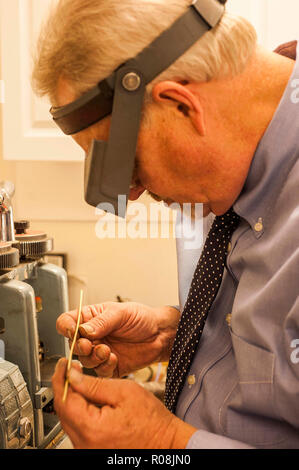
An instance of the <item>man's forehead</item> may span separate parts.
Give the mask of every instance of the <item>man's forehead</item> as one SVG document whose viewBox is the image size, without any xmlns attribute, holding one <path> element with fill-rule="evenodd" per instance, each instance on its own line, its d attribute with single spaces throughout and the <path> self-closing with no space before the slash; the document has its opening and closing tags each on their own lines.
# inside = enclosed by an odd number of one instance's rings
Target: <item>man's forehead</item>
<svg viewBox="0 0 299 470">
<path fill-rule="evenodd" d="M 74 101 L 76 97 L 74 90 L 69 81 L 60 76 L 57 84 L 56 91 L 55 101 L 54 105 L 58 107 L 64 106 Z M 88 129 L 73 135 L 72 137 L 81 148 L 87 153 L 90 143 L 90 139 L 91 139 L 88 135 Z"/>
<path fill-rule="evenodd" d="M 109 127 L 110 123 L 110 117 L 108 116 L 100 121 L 77 133 L 72 135 L 72 138 L 82 147 L 85 152 L 87 152 L 91 142 L 94 139 L 107 140 Z M 73 86 L 66 78 L 60 77 L 57 84 L 56 91 L 55 102 L 55 106 L 60 107 L 65 106 L 71 103 L 78 98 Z"/>
<path fill-rule="evenodd" d="M 57 83 L 55 101 L 54 105 L 55 107 L 59 107 L 67 105 L 74 101 L 76 99 L 76 95 L 73 87 L 70 82 L 63 77 L 60 77 Z"/>
</svg>

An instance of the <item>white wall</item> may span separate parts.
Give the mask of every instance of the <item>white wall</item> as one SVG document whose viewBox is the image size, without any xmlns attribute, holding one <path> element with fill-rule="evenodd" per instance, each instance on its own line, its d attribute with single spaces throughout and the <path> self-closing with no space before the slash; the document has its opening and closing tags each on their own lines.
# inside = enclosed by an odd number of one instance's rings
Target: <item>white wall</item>
<svg viewBox="0 0 299 470">
<path fill-rule="evenodd" d="M 54 239 L 54 252 L 67 252 L 70 293 L 70 308 L 77 308 L 80 288 L 85 287 L 85 303 L 95 303 L 107 300 L 116 300 L 116 296 L 154 306 L 169 304 L 173 305 L 178 304 L 176 255 L 174 239 L 142 239 L 132 240 L 128 238 L 123 240 L 113 239 L 98 239 L 95 232 L 97 219 L 93 210 L 87 207 L 86 220 L 84 220 L 84 210 L 85 204 L 82 200 L 82 186 L 83 164 L 77 163 L 21 162 L 7 162 L 0 158 L 0 180 L 9 179 L 16 184 L 16 201 L 25 200 L 21 211 L 15 206 L 15 218 L 30 218 L 32 230 L 42 230 Z M 78 221 L 75 215 L 78 207 L 79 215 Z M 28 212 L 25 208 L 28 203 Z"/>
<path fill-rule="evenodd" d="M 260 43 L 271 50 L 275 49 L 281 43 L 296 39 L 299 37 L 298 17 L 299 13 L 299 4 L 298 0 L 228 0 L 227 4 L 229 9 L 236 14 L 240 14 L 250 20 L 257 30 Z"/>
</svg>

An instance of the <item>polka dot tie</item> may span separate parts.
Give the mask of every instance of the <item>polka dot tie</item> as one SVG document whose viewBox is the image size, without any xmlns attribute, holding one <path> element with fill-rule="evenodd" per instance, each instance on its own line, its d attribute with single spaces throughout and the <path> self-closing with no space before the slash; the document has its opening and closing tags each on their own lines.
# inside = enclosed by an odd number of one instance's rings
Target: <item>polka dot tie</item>
<svg viewBox="0 0 299 470">
<path fill-rule="evenodd" d="M 225 215 L 216 217 L 206 240 L 205 245 L 195 271 L 185 306 L 182 313 L 174 343 L 171 354 L 168 367 L 165 394 L 165 405 L 170 411 L 174 413 L 176 408 L 178 397 L 184 385 L 193 358 L 197 349 L 209 310 L 217 294 L 222 280 L 225 262 L 228 250 L 228 247 L 232 234 L 239 224 L 240 218 L 231 208 Z"/>
</svg>

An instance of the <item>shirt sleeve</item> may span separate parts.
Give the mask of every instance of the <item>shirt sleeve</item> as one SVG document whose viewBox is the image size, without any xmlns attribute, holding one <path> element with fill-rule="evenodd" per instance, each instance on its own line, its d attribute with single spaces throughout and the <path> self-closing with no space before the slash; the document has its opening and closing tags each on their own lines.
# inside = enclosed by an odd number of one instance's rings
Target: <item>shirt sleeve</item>
<svg viewBox="0 0 299 470">
<path fill-rule="evenodd" d="M 169 305 L 169 307 L 173 308 L 179 311 L 180 313 L 180 306 L 178 305 Z"/>
<path fill-rule="evenodd" d="M 245 443 L 228 438 L 224 436 L 219 435 L 203 430 L 199 430 L 193 434 L 188 443 L 185 449 L 207 449 L 205 450 L 214 449 L 254 449 L 254 448 Z"/>
</svg>

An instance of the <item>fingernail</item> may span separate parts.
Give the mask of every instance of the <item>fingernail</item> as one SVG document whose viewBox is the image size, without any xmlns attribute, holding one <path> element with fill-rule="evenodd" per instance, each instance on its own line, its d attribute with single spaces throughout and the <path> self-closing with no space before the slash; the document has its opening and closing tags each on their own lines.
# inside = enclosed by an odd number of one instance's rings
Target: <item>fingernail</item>
<svg viewBox="0 0 299 470">
<path fill-rule="evenodd" d="M 86 325 L 82 325 L 81 324 L 80 329 L 84 329 L 82 330 L 84 331 L 88 334 L 90 334 L 94 333 L 95 330 L 94 329 L 91 325 L 85 324 Z"/>
<path fill-rule="evenodd" d="M 82 355 L 82 349 L 80 343 L 81 342 L 77 342 L 77 345 L 78 355 Z"/>
<path fill-rule="evenodd" d="M 65 358 L 60 358 L 57 362 L 55 366 L 55 370 L 56 370 L 61 367 L 62 367 L 62 363 L 64 366 L 66 361 Z"/>
<path fill-rule="evenodd" d="M 72 364 L 80 366 L 81 370 L 82 368 L 82 363 L 78 360 L 72 360 Z"/>
<path fill-rule="evenodd" d="M 68 328 L 67 333 L 68 338 L 72 340 L 73 338 L 73 333 L 74 333 L 73 329 L 69 329 Z"/>
<path fill-rule="evenodd" d="M 99 348 L 95 350 L 95 351 L 97 358 L 101 360 L 102 361 L 106 360 L 107 358 L 107 354 L 104 353 L 106 352 L 104 352 Z"/>
<path fill-rule="evenodd" d="M 75 369 L 73 368 L 71 368 L 68 377 L 71 384 L 76 384 L 74 385 L 81 383 L 83 378 L 83 374 L 82 374 Z"/>
</svg>

